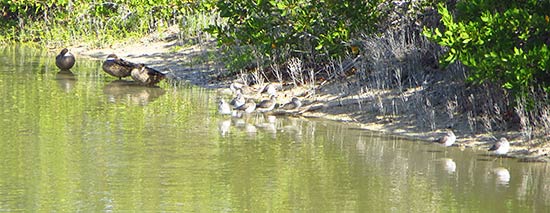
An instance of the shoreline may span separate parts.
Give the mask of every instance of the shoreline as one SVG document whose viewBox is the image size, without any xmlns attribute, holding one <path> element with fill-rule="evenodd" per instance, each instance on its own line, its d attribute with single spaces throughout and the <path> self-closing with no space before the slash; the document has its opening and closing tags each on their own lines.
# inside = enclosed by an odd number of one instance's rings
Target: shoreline
<svg viewBox="0 0 550 213">
<path fill-rule="evenodd" d="M 104 60 L 108 54 L 115 53 L 120 57 L 133 62 L 142 63 L 163 71 L 168 71 L 173 74 L 170 78 L 176 82 L 185 82 L 202 87 L 216 90 L 220 96 L 227 96 L 231 93 L 228 88 L 231 82 L 217 80 L 213 78 L 224 70 L 221 63 L 210 60 L 216 53 L 215 42 L 211 39 L 199 44 L 183 46 L 177 39 L 166 39 L 174 36 L 169 36 L 165 38 L 143 38 L 138 41 L 127 41 L 107 48 L 95 49 L 81 45 L 67 47 L 78 58 L 86 58 L 94 60 Z M 335 79 L 324 85 L 310 85 L 288 88 L 283 91 L 278 91 L 281 97 L 277 103 L 287 103 L 294 95 L 306 100 L 303 109 L 299 116 L 324 119 L 352 124 L 362 129 L 384 133 L 412 140 L 427 141 L 433 141 L 442 136 L 443 128 L 433 131 L 428 130 L 424 127 L 412 126 L 407 121 L 411 119 L 404 115 L 389 115 L 379 116 L 374 107 L 377 98 L 385 95 L 366 96 L 360 93 L 345 92 L 358 88 L 342 88 L 343 83 Z M 529 142 L 521 141 L 521 134 L 516 131 L 499 132 L 494 134 L 470 134 L 466 125 L 456 125 L 452 128 L 457 136 L 457 141 L 452 148 L 486 150 L 497 140 L 495 135 L 505 135 L 511 143 L 511 152 L 501 157 L 518 159 L 523 162 L 550 162 L 550 158 L 547 147 L 535 147 Z M 438 124 L 445 123 L 448 118 L 439 116 L 436 120 Z M 247 96 L 258 99 L 263 97 L 256 94 L 251 94 Z M 262 85 L 254 85 L 257 90 Z"/>
</svg>

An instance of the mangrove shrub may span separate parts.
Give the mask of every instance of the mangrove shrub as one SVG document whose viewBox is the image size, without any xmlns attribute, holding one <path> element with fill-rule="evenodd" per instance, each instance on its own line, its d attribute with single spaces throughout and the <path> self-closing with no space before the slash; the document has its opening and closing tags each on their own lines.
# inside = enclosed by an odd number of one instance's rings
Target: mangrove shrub
<svg viewBox="0 0 550 213">
<path fill-rule="evenodd" d="M 313 0 L 219 0 L 215 5 L 224 21 L 210 27 L 209 31 L 217 36 L 219 46 L 224 50 L 229 59 L 226 63 L 231 70 L 237 70 L 252 66 L 259 67 L 275 63 L 282 63 L 291 57 L 298 57 L 307 62 L 321 62 L 333 56 L 341 55 L 350 49 L 347 43 L 351 37 L 360 33 L 371 33 L 376 31 L 376 25 L 378 20 L 385 15 L 379 7 L 384 0 L 353 1 Z"/>
<path fill-rule="evenodd" d="M 519 1 L 507 0 L 503 1 L 493 0 L 474 0 L 470 1 L 459 1 L 453 14 L 444 4 L 438 4 L 438 11 L 441 17 L 442 28 L 424 29 L 424 35 L 449 49 L 441 61 L 444 65 L 458 61 L 469 67 L 468 80 L 475 83 L 480 83 L 486 81 L 494 82 L 509 90 L 516 95 L 524 95 L 532 86 L 542 86 L 547 91 L 550 85 L 550 53 L 548 49 L 550 42 L 550 1 L 531 0 Z"/>
</svg>

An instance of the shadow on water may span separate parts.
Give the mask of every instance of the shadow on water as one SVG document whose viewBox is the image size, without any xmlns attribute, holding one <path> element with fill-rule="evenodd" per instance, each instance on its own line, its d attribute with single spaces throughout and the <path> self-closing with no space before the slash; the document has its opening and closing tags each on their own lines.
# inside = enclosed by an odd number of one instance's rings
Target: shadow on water
<svg viewBox="0 0 550 213">
<path fill-rule="evenodd" d="M 103 93 L 107 96 L 108 101 L 112 103 L 129 103 L 143 106 L 155 100 L 164 94 L 165 94 L 165 90 L 159 87 L 149 87 L 140 85 L 133 81 L 121 80 L 115 80 L 105 85 L 103 89 Z"/>
</svg>

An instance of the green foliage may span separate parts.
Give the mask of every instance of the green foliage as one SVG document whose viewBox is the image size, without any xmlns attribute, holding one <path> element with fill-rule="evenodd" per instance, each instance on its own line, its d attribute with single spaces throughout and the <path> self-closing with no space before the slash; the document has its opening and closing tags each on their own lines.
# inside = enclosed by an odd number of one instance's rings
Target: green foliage
<svg viewBox="0 0 550 213">
<path fill-rule="evenodd" d="M 526 94 L 529 88 L 535 85 L 550 86 L 550 53 L 548 49 L 550 42 L 550 26 L 549 21 L 550 2 L 534 0 L 518 1 L 475 0 L 473 1 L 460 1 L 456 6 L 456 17 L 442 4 L 438 4 L 438 11 L 442 16 L 441 22 L 444 26 L 443 30 L 437 29 L 424 29 L 424 35 L 441 45 L 450 48 L 441 62 L 445 64 L 453 63 L 457 60 L 471 68 L 467 79 L 476 83 L 487 81 L 499 83 L 503 87 L 518 95 Z"/>
<path fill-rule="evenodd" d="M 243 0 L 237 1 L 219 0 L 216 5 L 224 22 L 210 27 L 209 32 L 217 35 L 218 43 L 225 51 L 230 61 L 226 64 L 233 70 L 241 69 L 252 64 L 262 66 L 268 63 L 279 63 L 285 61 L 285 57 L 300 57 L 312 61 L 322 61 L 330 57 L 344 54 L 348 48 L 344 44 L 349 41 L 351 36 L 360 33 L 371 33 L 375 31 L 377 22 L 384 14 L 377 7 L 383 0 L 359 1 L 339 1 L 329 0 L 323 1 L 301 0 Z"/>
<path fill-rule="evenodd" d="M 79 0 L 57 0 L 35 1 L 26 0 L 20 1 L 0 0 L 0 4 L 3 8 L 0 27 L 0 41 L 18 41 L 25 42 L 29 41 L 55 43 L 65 43 L 69 41 L 92 41 L 98 46 L 105 46 L 116 40 L 128 37 L 143 35 L 164 27 L 180 24 L 185 16 L 199 12 L 203 9 L 200 5 L 209 0 L 190 0 L 180 1 L 158 0 L 129 0 L 107 1 Z"/>
</svg>

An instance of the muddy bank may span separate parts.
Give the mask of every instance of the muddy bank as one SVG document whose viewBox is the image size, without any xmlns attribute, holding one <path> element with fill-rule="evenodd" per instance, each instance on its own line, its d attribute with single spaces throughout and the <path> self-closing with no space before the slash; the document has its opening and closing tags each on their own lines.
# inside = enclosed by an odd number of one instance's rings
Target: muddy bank
<svg viewBox="0 0 550 213">
<path fill-rule="evenodd" d="M 295 116 L 314 117 L 346 122 L 364 129 L 383 132 L 415 140 L 432 141 L 442 136 L 444 128 L 451 125 L 458 138 L 457 145 L 452 148 L 486 150 L 500 137 L 506 137 L 510 140 L 512 148 L 507 157 L 517 158 L 524 161 L 539 161 L 546 162 L 550 161 L 548 155 L 550 148 L 544 143 L 537 144 L 523 141 L 520 133 L 516 131 L 502 131 L 489 134 L 474 134 L 467 122 L 469 117 L 457 110 L 448 112 L 449 98 L 443 97 L 431 103 L 432 117 L 424 118 L 417 111 L 422 109 L 416 106 L 400 107 L 400 113 L 394 113 L 384 107 L 397 105 L 396 100 L 403 100 L 401 104 L 406 105 L 411 103 L 410 99 L 415 99 L 413 94 L 421 92 L 425 95 L 431 95 L 432 101 L 440 88 L 455 90 L 464 85 L 439 85 L 451 74 L 442 72 L 433 72 L 427 85 L 417 88 L 408 88 L 404 95 L 410 92 L 411 96 L 395 98 L 401 94 L 393 89 L 380 90 L 366 87 L 364 82 L 352 76 L 346 76 L 326 82 L 318 82 L 314 85 L 309 84 L 304 86 L 295 87 L 291 84 L 286 84 L 280 94 L 278 103 L 286 103 L 293 97 L 300 97 L 304 103 L 303 109 L 289 113 L 280 111 L 275 113 Z M 120 57 L 135 62 L 144 63 L 159 70 L 170 71 L 172 82 L 186 82 L 203 87 L 217 89 L 220 96 L 228 98 L 232 95 L 228 88 L 231 80 L 225 81 L 219 81 L 215 79 L 223 71 L 223 67 L 218 58 L 214 40 L 210 38 L 197 39 L 195 44 L 183 43 L 169 33 L 165 34 L 169 36 L 152 35 L 144 39 L 123 42 L 112 46 L 108 48 L 98 49 L 89 48 L 83 45 L 68 47 L 77 57 L 104 60 L 108 54 L 115 53 Z M 252 91 L 246 97 L 258 99 L 265 99 L 266 97 Z M 250 88 L 257 91 L 264 85 L 254 85 Z"/>
</svg>

